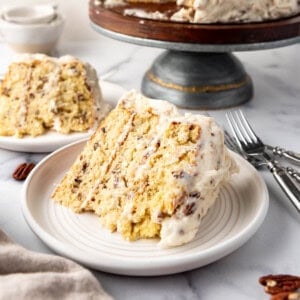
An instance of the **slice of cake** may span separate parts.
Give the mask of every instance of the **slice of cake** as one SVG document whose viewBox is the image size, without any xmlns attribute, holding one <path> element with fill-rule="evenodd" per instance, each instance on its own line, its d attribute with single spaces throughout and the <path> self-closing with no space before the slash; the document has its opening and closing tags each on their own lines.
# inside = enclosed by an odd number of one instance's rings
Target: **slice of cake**
<svg viewBox="0 0 300 300">
<path fill-rule="evenodd" d="M 221 186 L 230 179 L 230 176 L 236 167 L 224 145 L 222 130 L 218 127 L 212 118 L 191 114 L 181 115 L 173 105 L 165 101 L 149 99 L 132 90 L 123 96 L 116 107 L 100 124 L 97 130 L 90 139 L 79 156 L 56 189 L 52 197 L 57 202 L 71 208 L 76 212 L 91 211 L 98 215 L 103 224 L 112 231 L 117 231 L 127 240 L 135 240 L 145 238 L 160 238 L 162 246 L 168 247 L 180 245 L 191 241 L 197 232 L 201 220 L 216 200 Z"/>
<path fill-rule="evenodd" d="M 55 130 L 62 133 L 80 132 L 85 131 L 93 127 L 97 121 L 102 100 L 101 94 L 96 73 L 90 65 L 70 56 L 64 56 L 60 58 L 53 58 L 39 54 L 34 55 L 24 55 L 10 65 L 6 74 L 0 86 L 0 135 L 22 137 L 26 135 L 37 136 L 42 134 L 49 130 Z"/>
</svg>

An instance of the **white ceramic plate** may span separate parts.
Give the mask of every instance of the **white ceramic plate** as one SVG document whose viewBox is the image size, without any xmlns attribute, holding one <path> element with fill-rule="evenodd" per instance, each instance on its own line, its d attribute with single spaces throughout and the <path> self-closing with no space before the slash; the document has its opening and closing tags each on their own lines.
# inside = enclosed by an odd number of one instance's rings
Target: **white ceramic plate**
<svg viewBox="0 0 300 300">
<path fill-rule="evenodd" d="M 170 274 L 189 270 L 206 265 L 223 257 L 240 247 L 254 234 L 263 221 L 268 207 L 268 192 L 264 182 L 256 170 L 246 161 L 236 154 L 232 154 L 240 167 L 240 173 L 234 176 L 229 184 L 222 188 L 219 198 L 214 206 L 203 220 L 198 233 L 193 241 L 183 246 L 164 250 L 157 247 L 158 240 L 141 240 L 134 242 L 128 242 L 122 239 L 119 233 L 111 233 L 101 225 L 98 217 L 89 213 L 77 214 L 51 200 L 51 194 L 84 146 L 85 141 L 81 141 L 58 150 L 46 158 L 37 165 L 26 181 L 22 195 L 22 207 L 23 213 L 30 227 L 46 244 L 56 252 L 89 267 L 108 272 L 127 275 L 149 276 Z"/>
<path fill-rule="evenodd" d="M 35 137 L 27 137 L 21 138 L 0 136 L 0 148 L 10 150 L 24 152 L 50 152 L 55 150 L 63 146 L 90 136 L 93 131 L 91 130 L 86 132 L 66 134 L 62 134 L 57 132 L 51 131 L 43 135 Z M 100 80 L 100 84 L 103 96 L 104 101 L 114 106 L 125 91 L 125 89 L 118 85 Z"/>
</svg>

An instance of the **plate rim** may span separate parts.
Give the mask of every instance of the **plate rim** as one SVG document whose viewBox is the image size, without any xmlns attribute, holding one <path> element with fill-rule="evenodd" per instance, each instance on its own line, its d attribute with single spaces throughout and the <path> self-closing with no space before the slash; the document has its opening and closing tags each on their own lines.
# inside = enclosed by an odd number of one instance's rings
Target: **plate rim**
<svg viewBox="0 0 300 300">
<path fill-rule="evenodd" d="M 259 206 L 256 210 L 254 217 L 243 229 L 231 237 L 218 243 L 207 249 L 202 250 L 200 253 L 187 253 L 183 256 L 174 258 L 165 256 L 160 260 L 156 258 L 156 263 L 159 263 L 159 268 L 155 267 L 150 257 L 147 262 L 143 261 L 138 261 L 133 265 L 129 266 L 130 259 L 119 256 L 117 260 L 113 263 L 108 263 L 104 260 L 99 263 L 94 261 L 87 256 L 83 258 L 80 253 L 82 251 L 56 238 L 46 231 L 35 219 L 31 214 L 30 210 L 27 205 L 28 199 L 27 194 L 31 181 L 40 168 L 54 157 L 59 154 L 66 151 L 71 148 L 87 142 L 88 138 L 84 138 L 60 148 L 55 151 L 41 160 L 27 178 L 22 188 L 21 197 L 21 209 L 26 222 L 34 233 L 51 249 L 56 253 L 74 260 L 79 263 L 94 269 L 116 274 L 134 276 L 152 276 L 174 274 L 198 268 L 207 265 L 224 257 L 233 252 L 246 243 L 256 232 L 263 222 L 267 213 L 269 205 L 269 193 L 265 182 L 257 170 L 247 161 L 237 154 L 229 150 L 235 159 L 242 161 L 255 174 L 261 189 L 263 190 L 262 199 Z M 195 263 L 203 260 L 206 260 L 202 263 Z M 175 267 L 178 271 L 172 271 Z"/>
</svg>

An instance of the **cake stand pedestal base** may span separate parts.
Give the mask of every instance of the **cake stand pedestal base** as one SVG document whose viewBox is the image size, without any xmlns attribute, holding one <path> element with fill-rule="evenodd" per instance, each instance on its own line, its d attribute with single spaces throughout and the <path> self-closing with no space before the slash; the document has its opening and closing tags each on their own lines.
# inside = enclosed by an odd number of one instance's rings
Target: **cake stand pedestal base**
<svg viewBox="0 0 300 300">
<path fill-rule="evenodd" d="M 253 87 L 252 82 L 249 76 L 245 71 L 240 61 L 232 53 L 210 53 L 177 51 L 171 50 L 166 51 L 156 58 L 151 67 L 144 76 L 142 83 L 142 92 L 149 97 L 167 100 L 180 107 L 195 109 L 219 109 L 238 105 L 248 101 L 253 97 Z"/>
</svg>

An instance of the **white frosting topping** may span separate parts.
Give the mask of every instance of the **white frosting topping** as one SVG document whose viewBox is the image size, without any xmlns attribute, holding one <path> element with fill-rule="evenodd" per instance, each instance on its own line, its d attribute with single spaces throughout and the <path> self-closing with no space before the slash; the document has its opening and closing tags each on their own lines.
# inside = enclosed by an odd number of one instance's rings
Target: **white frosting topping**
<svg viewBox="0 0 300 300">
<path fill-rule="evenodd" d="M 158 11 L 154 12 L 150 12 L 140 9 L 125 9 L 123 14 L 147 19 L 164 20 L 169 19 L 173 21 L 199 23 L 216 23 L 245 22 L 260 22 L 265 20 L 276 19 L 294 15 L 300 12 L 300 1 L 296 0 L 174 0 L 178 6 L 178 9 L 170 18 L 165 14 Z M 111 7 L 124 5 L 124 0 L 104 0 L 105 7 Z M 161 0 L 160 3 L 166 2 Z M 154 0 L 153 2 L 158 2 Z"/>
<path fill-rule="evenodd" d="M 184 175 L 180 180 L 186 184 L 189 188 L 190 192 L 189 196 L 185 198 L 183 203 L 175 215 L 162 221 L 161 237 L 160 246 L 165 247 L 177 246 L 183 244 L 192 240 L 198 231 L 201 220 L 206 214 L 209 208 L 214 204 L 222 184 L 228 181 L 232 173 L 237 167 L 230 157 L 228 152 L 224 145 L 223 132 L 212 119 L 204 116 L 196 115 L 187 115 L 177 120 L 184 121 L 201 125 L 201 137 L 196 147 L 200 148 L 197 157 L 197 165 L 189 173 Z M 195 205 L 195 211 L 191 214 L 187 216 L 184 211 L 187 205 Z"/>
<path fill-rule="evenodd" d="M 257 22 L 270 19 L 276 19 L 292 15 L 300 12 L 298 0 L 243 0 L 245 1 L 237 0 L 177 0 L 177 5 L 183 5 L 187 7 L 192 7 L 195 11 L 194 16 L 189 16 L 189 14 L 181 12 L 183 20 L 198 23 L 210 23 L 219 22 L 223 23 L 230 22 Z M 175 18 L 177 19 L 181 16 L 176 13 Z"/>
<path fill-rule="evenodd" d="M 108 8 L 112 8 L 116 6 L 125 6 L 126 4 L 127 3 L 123 0 L 104 0 L 104 7 Z"/>
<path fill-rule="evenodd" d="M 148 19 L 163 20 L 167 20 L 168 18 L 165 14 L 158 11 L 152 12 L 147 12 L 141 9 L 125 9 L 124 11 L 124 15 L 132 16 L 142 18 Z"/>
<path fill-rule="evenodd" d="M 61 129 L 61 121 L 59 117 L 55 117 L 54 120 L 53 129 L 57 131 L 60 131 Z"/>
<path fill-rule="evenodd" d="M 182 22 L 188 22 L 192 20 L 193 20 L 193 18 L 194 10 L 191 8 L 182 8 L 179 10 L 171 16 L 171 20 L 173 21 Z"/>
<path fill-rule="evenodd" d="M 99 80 L 95 69 L 89 64 L 88 63 L 84 63 L 85 67 L 86 75 L 85 73 L 86 78 L 86 82 L 87 84 L 91 89 L 92 93 L 94 97 L 94 101 L 95 116 L 97 116 L 99 117 L 100 112 L 101 114 L 102 103 L 103 101 L 101 92 L 99 84 Z M 104 113 L 105 114 L 106 114 L 106 110 Z M 103 112 L 101 115 L 103 116 Z M 106 107 L 105 110 L 107 107 L 106 105 Z"/>
</svg>

